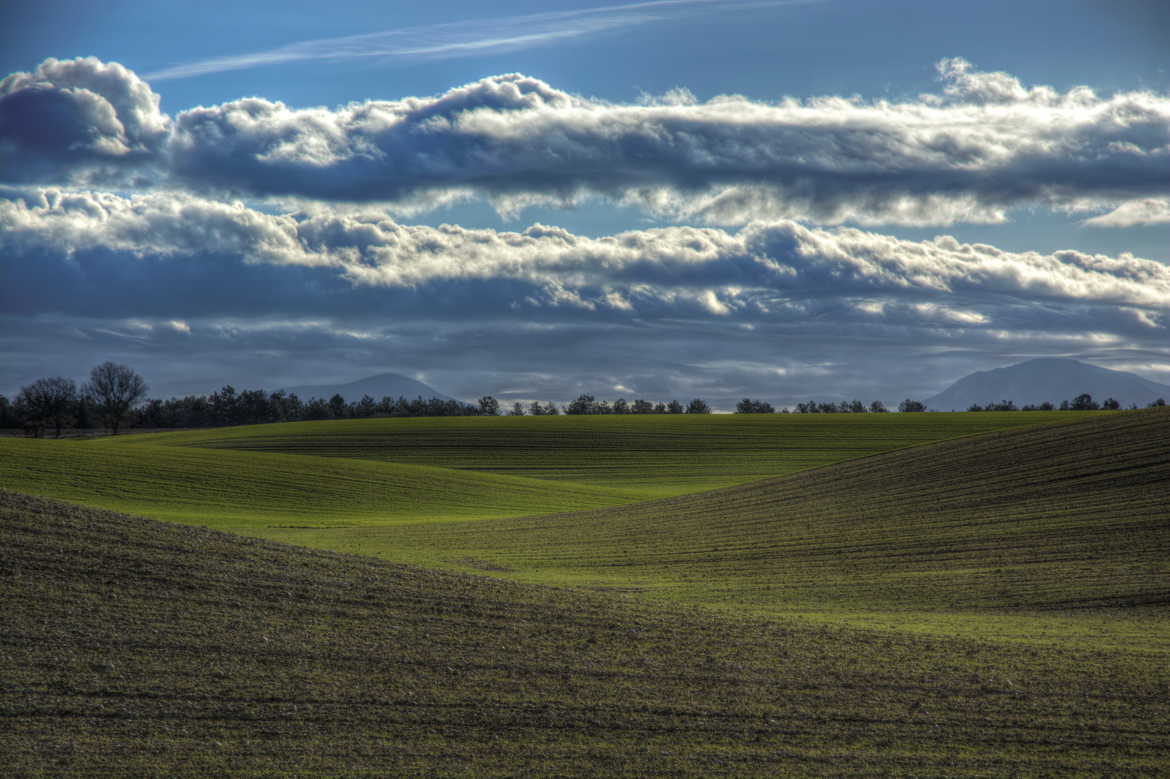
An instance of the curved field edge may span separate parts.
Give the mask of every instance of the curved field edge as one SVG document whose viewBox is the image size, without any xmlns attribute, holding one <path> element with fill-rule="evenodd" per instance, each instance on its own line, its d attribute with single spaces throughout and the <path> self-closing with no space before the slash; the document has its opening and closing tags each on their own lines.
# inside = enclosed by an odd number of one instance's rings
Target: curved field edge
<svg viewBox="0 0 1170 779">
<path fill-rule="evenodd" d="M 814 627 L 797 621 L 741 618 L 617 597 L 394 565 L 367 558 L 319 552 L 0 492 L 0 748 L 9 772 L 203 775 L 222 772 L 299 774 L 414 773 L 476 775 L 547 774 L 918 775 L 1153 774 L 1163 772 L 1170 743 L 1170 671 L 1127 653 L 1017 647 L 975 641 L 908 638 L 861 630 Z"/>
<path fill-rule="evenodd" d="M 895 449 L 1014 427 L 1069 422 L 1082 416 L 1039 411 L 1010 413 L 749 415 L 652 415 L 374 419 L 284 423 L 142 435 L 102 440 L 101 445 L 126 446 L 137 442 L 218 449 L 349 458 L 408 463 L 584 483 L 635 490 L 647 498 L 696 492 L 778 476 Z"/>
<path fill-rule="evenodd" d="M 0 439 L 0 487 L 163 519 L 201 524 L 255 534 L 284 528 L 389 525 L 410 521 L 490 518 L 598 507 L 637 500 L 640 496 L 617 489 L 415 465 L 149 445 L 107 446 L 94 441 L 8 439 Z"/>
<path fill-rule="evenodd" d="M 898 451 L 724 490 L 594 511 L 475 524 L 417 525 L 383 541 L 375 528 L 334 535 L 331 544 L 352 543 L 429 564 L 489 570 L 523 581 L 640 590 L 650 597 L 763 613 L 796 613 L 817 618 L 938 633 L 979 632 L 1024 640 L 1065 640 L 1167 651 L 1170 640 L 1170 411 L 1142 411 L 1089 419 L 1075 424 L 996 433 Z"/>
</svg>

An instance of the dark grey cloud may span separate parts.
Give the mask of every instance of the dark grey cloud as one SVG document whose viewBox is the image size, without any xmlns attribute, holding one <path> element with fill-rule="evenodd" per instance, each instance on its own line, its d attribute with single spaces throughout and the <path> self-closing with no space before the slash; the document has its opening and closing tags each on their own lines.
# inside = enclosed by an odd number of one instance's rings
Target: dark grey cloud
<svg viewBox="0 0 1170 779">
<path fill-rule="evenodd" d="M 730 95 L 699 103 L 682 90 L 636 104 L 615 104 L 568 94 L 536 78 L 515 74 L 490 77 L 435 97 L 354 103 L 342 107 L 297 109 L 258 96 L 187 110 L 171 118 L 158 113 L 157 96 L 129 70 L 93 60 L 47 61 L 33 73 L 11 75 L 0 88 L 0 158 L 6 181 L 93 181 L 119 173 L 221 196 L 292 197 L 333 201 L 376 201 L 417 210 L 462 197 L 486 196 L 505 212 L 599 195 L 670 218 L 736 225 L 762 218 L 790 218 L 829 224 L 845 222 L 916 225 L 1005 221 L 1008 208 L 1031 204 L 1076 211 L 1109 211 L 1132 201 L 1162 197 L 1170 170 L 1170 97 L 1140 91 L 1100 97 L 1084 86 L 1061 93 L 1046 87 L 1027 87 L 1009 74 L 980 72 L 959 58 L 938 63 L 942 92 L 899 103 L 831 97 L 766 103 Z M 58 130 L 39 136 L 33 129 L 51 119 Z"/>
<path fill-rule="evenodd" d="M 87 364 L 98 357 L 152 366 L 155 386 L 181 391 L 182 376 L 239 384 L 300 383 L 326 376 L 348 379 L 383 369 L 420 373 L 435 387 L 466 398 L 489 391 L 509 399 L 566 400 L 585 390 L 611 395 L 704 396 L 726 408 L 747 393 L 787 404 L 811 395 L 897 398 L 937 390 L 939 365 L 961 361 L 982 368 L 1030 355 L 1142 352 L 1148 364 L 1170 364 L 1170 267 L 1150 260 L 1073 252 L 1018 253 L 944 237 L 917 242 L 857 229 L 811 229 L 789 221 L 754 222 L 734 232 L 710 228 L 672 227 L 590 238 L 542 224 L 520 232 L 405 225 L 377 211 L 342 213 L 321 210 L 273 214 L 184 194 L 159 193 L 129 197 L 100 192 L 39 189 L 9 192 L 0 210 L 0 388 L 67 369 L 38 370 L 46 353 Z"/>
</svg>

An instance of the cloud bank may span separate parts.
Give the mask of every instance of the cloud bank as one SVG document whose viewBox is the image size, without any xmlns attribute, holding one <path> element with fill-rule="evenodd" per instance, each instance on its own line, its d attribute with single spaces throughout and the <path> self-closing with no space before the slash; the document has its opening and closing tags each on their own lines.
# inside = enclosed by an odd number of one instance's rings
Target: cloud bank
<svg viewBox="0 0 1170 779">
<path fill-rule="evenodd" d="M 898 103 L 833 97 L 765 102 L 732 95 L 699 102 L 682 89 L 635 104 L 615 104 L 570 94 L 520 73 L 491 77 L 432 97 L 354 103 L 336 108 L 296 108 L 255 96 L 169 115 L 160 113 L 158 97 L 142 79 L 120 65 L 84 60 L 47 60 L 33 72 L 13 74 L 0 83 L 0 176 L 6 183 L 93 185 L 119 181 L 194 191 L 216 197 L 288 197 L 341 202 L 375 202 L 409 210 L 462 197 L 487 197 L 505 214 L 536 204 L 570 204 L 595 195 L 640 208 L 659 217 L 734 226 L 762 219 L 788 218 L 823 224 L 937 225 L 1004 222 L 1008 209 L 1025 205 L 1129 214 L 1142 202 L 1163 197 L 1170 172 L 1170 96 L 1136 91 L 1101 97 L 1085 86 L 1062 92 L 1043 86 L 1028 87 L 1009 74 L 981 72 L 960 58 L 938 63 L 941 92 Z M 1124 219 L 1100 217 L 1093 225 L 1123 224 Z"/>
<path fill-rule="evenodd" d="M 257 366 L 296 363 L 309 370 L 316 355 L 363 365 L 406 363 L 450 377 L 451 391 L 563 399 L 575 393 L 619 386 L 647 394 L 663 385 L 730 404 L 745 387 L 794 398 L 831 375 L 846 395 L 852 387 L 885 387 L 894 399 L 924 368 L 911 361 L 890 377 L 889 361 L 911 354 L 1063 354 L 1107 349 L 1127 358 L 1170 362 L 1170 266 L 1127 255 L 1114 257 L 1077 252 L 1015 253 L 945 237 L 915 242 L 854 228 L 812 229 L 787 220 L 751 223 L 734 232 L 716 228 L 670 227 L 591 238 L 541 224 L 516 232 L 401 224 L 380 211 L 337 213 L 325 209 L 277 215 L 187 194 L 157 193 L 130 197 L 100 192 L 32 188 L 0 202 L 0 273 L 8 282 L 0 291 L 0 329 L 16 333 L 41 331 L 78 350 L 111 343 L 134 354 L 181 349 Z M 15 360 L 27 359 L 17 339 L 8 339 Z"/>
<path fill-rule="evenodd" d="M 790 221 L 754 222 L 735 233 L 716 228 L 672 227 L 633 231 L 597 238 L 577 236 L 561 228 L 537 224 L 521 232 L 441 226 L 404 225 L 377 211 L 344 213 L 322 210 L 275 214 L 186 194 L 164 193 L 126 197 L 111 193 L 41 189 L 0 202 L 0 248 L 14 267 L 25 254 L 51 255 L 73 263 L 81 253 L 107 252 L 135 261 L 201 262 L 205 257 L 226 257 L 242 263 L 320 269 L 356 288 L 412 288 L 436 282 L 506 279 L 558 291 L 584 308 L 603 306 L 633 314 L 646 313 L 629 301 L 682 301 L 692 294 L 706 312 L 720 317 L 736 310 L 766 317 L 769 297 L 780 294 L 806 299 L 875 295 L 941 301 L 957 298 L 974 301 L 1035 300 L 1132 306 L 1155 311 L 1170 310 L 1170 266 L 1124 254 L 1117 258 L 1068 250 L 1051 254 L 1007 252 L 985 244 L 962 244 L 947 235 L 921 243 L 856 229 L 811 229 Z"/>
</svg>

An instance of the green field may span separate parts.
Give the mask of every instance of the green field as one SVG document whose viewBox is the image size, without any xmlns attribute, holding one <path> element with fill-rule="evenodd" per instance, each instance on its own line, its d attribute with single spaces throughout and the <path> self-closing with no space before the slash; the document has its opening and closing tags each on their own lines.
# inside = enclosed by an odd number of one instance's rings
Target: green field
<svg viewBox="0 0 1170 779">
<path fill-rule="evenodd" d="M 13 734 L 0 742 L 33 770 L 77 769 L 70 755 L 114 755 L 106 766 L 165 773 L 184 760 L 195 774 L 234 766 L 242 771 L 506 773 L 534 772 L 797 774 L 1157 773 L 1164 770 L 1170 730 L 1170 410 L 1095 414 L 1034 413 L 409 419 L 298 423 L 69 441 L 0 440 L 0 488 L 267 539 L 263 542 L 5 495 L 3 509 L 1 700 Z M 75 732 L 76 754 L 64 748 L 63 723 Z"/>
<path fill-rule="evenodd" d="M 1170 412 L 1141 412 L 1100 417 L 1070 425 L 1006 432 L 909 449 L 734 488 L 595 511 L 491 522 L 412 526 L 394 534 L 399 555 L 408 547 L 437 564 L 473 560 L 524 581 L 644 590 L 648 596 L 766 614 L 793 614 L 830 621 L 889 626 L 946 634 L 956 633 L 1170 650 L 1170 627 L 1160 618 L 1170 608 Z M 367 540 L 381 532 L 373 528 L 359 531 Z M 304 531 L 320 544 L 326 534 Z"/>
<path fill-rule="evenodd" d="M 1070 416 L 1040 412 L 966 414 L 652 415 L 529 417 L 473 417 L 351 420 L 289 423 L 168 433 L 103 440 L 99 444 L 122 446 L 133 440 L 154 444 L 286 454 L 297 454 L 415 464 L 632 489 L 647 498 L 675 495 L 754 481 L 900 448 L 1007 428 L 1069 421 Z"/>
<path fill-rule="evenodd" d="M 388 527 L 403 523 L 514 517 L 619 505 L 659 497 L 697 492 L 940 439 L 1055 420 L 1053 414 L 858 415 L 852 425 L 848 415 L 783 416 L 573 417 L 384 419 L 293 423 L 64 441 L 0 438 L 0 487 L 119 511 L 299 542 L 305 527 Z M 373 554 L 393 552 L 380 541 L 358 551 Z M 340 548 L 355 551 L 347 539 Z"/>
<path fill-rule="evenodd" d="M 107 774 L 124 775 L 644 775 L 1153 775 L 1165 772 L 1170 733 L 1168 664 L 1127 652 L 1025 647 L 963 639 L 926 639 L 890 633 L 735 617 L 579 590 L 542 587 L 402 566 L 89 510 L 0 492 L 0 746 L 9 775 Z"/>
<path fill-rule="evenodd" d="M 410 521 L 489 518 L 597 507 L 638 500 L 639 494 L 617 488 L 450 470 L 430 466 L 161 446 L 138 443 L 132 435 L 103 441 L 0 439 L 0 487 L 158 518 L 239 530 L 279 530 L 290 525 L 323 526 L 374 524 L 386 526 Z"/>
</svg>

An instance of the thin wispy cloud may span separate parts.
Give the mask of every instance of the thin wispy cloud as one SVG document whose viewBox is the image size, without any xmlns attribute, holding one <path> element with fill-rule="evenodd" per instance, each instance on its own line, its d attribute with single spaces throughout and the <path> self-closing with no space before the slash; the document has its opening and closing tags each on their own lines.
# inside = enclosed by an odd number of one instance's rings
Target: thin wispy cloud
<svg viewBox="0 0 1170 779">
<path fill-rule="evenodd" d="M 752 0 L 728 3 L 717 0 L 654 0 L 623 5 L 513 16 L 494 19 L 478 19 L 381 31 L 357 35 L 300 41 L 273 49 L 179 64 L 147 74 L 145 78 L 156 81 L 193 77 L 213 73 L 305 61 L 337 61 L 374 58 L 397 59 L 436 59 L 472 56 L 545 46 L 566 40 L 665 20 L 684 12 L 725 11 L 730 8 L 808 4 L 822 0 Z"/>
</svg>

